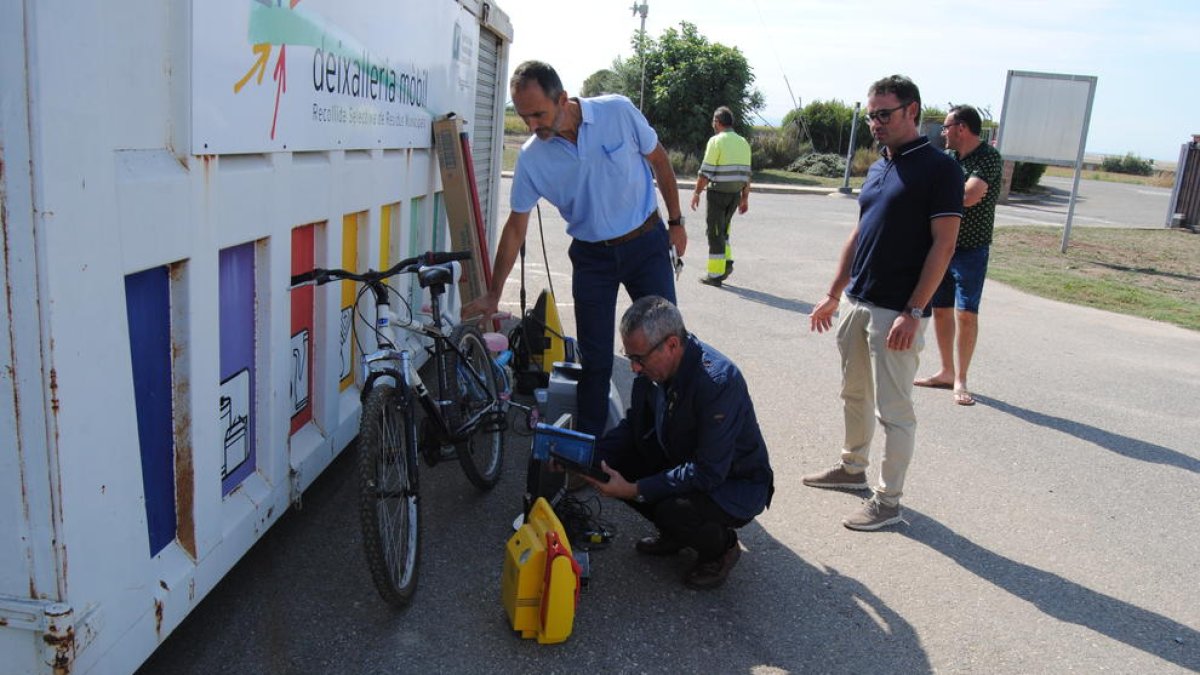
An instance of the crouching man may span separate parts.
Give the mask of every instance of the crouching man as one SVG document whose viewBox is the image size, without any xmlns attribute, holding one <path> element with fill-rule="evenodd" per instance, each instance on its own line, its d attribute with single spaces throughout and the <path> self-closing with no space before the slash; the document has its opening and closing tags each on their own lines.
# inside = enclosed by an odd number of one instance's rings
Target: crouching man
<svg viewBox="0 0 1200 675">
<path fill-rule="evenodd" d="M 637 541 L 636 551 L 648 555 L 673 555 L 685 548 L 693 548 L 698 560 L 683 579 L 686 585 L 699 590 L 721 586 L 741 556 L 736 529 L 746 525 L 769 505 L 773 491 L 773 472 L 746 383 L 739 369 L 726 357 L 687 332 L 678 308 L 660 296 L 648 296 L 638 299 L 622 316 L 619 329 L 626 357 L 637 376 L 632 387 L 631 404 L 624 420 L 597 442 L 597 456 L 610 479 L 607 483 L 589 480 L 599 493 L 623 500 L 657 526 L 658 535 Z"/>
</svg>

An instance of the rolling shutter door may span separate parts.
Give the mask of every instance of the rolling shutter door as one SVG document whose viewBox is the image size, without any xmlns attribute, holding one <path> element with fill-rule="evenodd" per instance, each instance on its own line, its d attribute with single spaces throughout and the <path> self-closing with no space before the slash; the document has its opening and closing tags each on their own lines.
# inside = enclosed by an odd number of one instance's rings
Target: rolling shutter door
<svg viewBox="0 0 1200 675">
<path fill-rule="evenodd" d="M 498 127 L 503 123 L 496 118 L 497 98 L 501 90 L 498 68 L 501 45 L 500 38 L 487 28 L 480 28 L 475 108 L 471 149 L 481 210 L 486 231 L 491 235 L 495 221 L 495 205 L 493 197 L 493 186 L 498 184 L 497 178 L 501 167 L 493 162 Z"/>
</svg>

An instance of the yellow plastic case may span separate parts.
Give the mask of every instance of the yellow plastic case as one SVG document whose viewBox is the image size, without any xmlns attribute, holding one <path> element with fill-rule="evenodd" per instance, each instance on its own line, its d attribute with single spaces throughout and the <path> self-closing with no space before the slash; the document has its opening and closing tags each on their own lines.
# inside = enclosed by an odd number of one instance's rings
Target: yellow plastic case
<svg viewBox="0 0 1200 675">
<path fill-rule="evenodd" d="M 520 632 L 523 638 L 536 638 L 540 644 L 560 643 L 568 638 L 572 630 L 579 589 L 579 567 L 573 556 L 565 530 L 549 504 L 543 497 L 535 502 L 526 521 L 507 542 L 502 578 L 502 601 L 513 630 Z"/>
</svg>

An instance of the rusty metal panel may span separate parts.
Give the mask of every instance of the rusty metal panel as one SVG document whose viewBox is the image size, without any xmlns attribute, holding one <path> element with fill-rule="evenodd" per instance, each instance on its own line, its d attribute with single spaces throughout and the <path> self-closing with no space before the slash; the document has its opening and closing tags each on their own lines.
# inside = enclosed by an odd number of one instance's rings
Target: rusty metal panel
<svg viewBox="0 0 1200 675">
<path fill-rule="evenodd" d="M 1192 142 L 1184 151 L 1184 160 L 1177 167 L 1178 176 L 1177 181 L 1176 198 L 1169 217 L 1179 214 L 1183 215 L 1181 225 L 1194 229 L 1200 226 L 1200 143 Z"/>
</svg>

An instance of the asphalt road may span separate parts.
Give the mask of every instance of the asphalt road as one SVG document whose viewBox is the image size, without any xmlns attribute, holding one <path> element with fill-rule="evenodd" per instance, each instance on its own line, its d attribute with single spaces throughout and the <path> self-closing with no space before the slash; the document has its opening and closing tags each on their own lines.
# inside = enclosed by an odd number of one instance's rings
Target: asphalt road
<svg viewBox="0 0 1200 675">
<path fill-rule="evenodd" d="M 917 390 L 918 443 L 903 502 L 908 524 L 872 534 L 843 529 L 839 519 L 859 505 L 857 495 L 803 488 L 799 476 L 836 462 L 841 440 L 838 357 L 833 337 L 809 332 L 806 314 L 826 290 L 837 252 L 857 217 L 854 201 L 838 197 L 755 194 L 748 214 L 735 219 L 733 244 L 738 270 L 722 290 L 697 284 L 705 254 L 700 213 L 695 215 L 678 298 L 689 328 L 739 362 L 748 379 L 776 472 L 777 491 L 772 509 L 741 531 L 745 552 L 725 587 L 709 593 L 689 591 L 679 582 L 690 558 L 645 560 L 631 546 L 649 528 L 619 504 L 605 502 L 602 515 L 619 533 L 609 549 L 592 553 L 592 585 L 581 597 L 573 635 L 565 644 L 544 647 L 510 632 L 499 599 L 503 546 L 521 502 L 528 439 L 511 436 L 504 479 L 491 494 L 477 494 L 454 464 L 423 470 L 424 555 L 417 598 L 406 611 L 395 613 L 377 600 L 364 567 L 355 509 L 354 450 L 350 449 L 306 492 L 303 510 L 287 514 L 161 646 L 142 673 L 646 672 L 765 673 L 797 672 L 980 673 L 1200 671 L 1200 499 L 1200 335 L 1167 325 L 1039 299 L 991 282 L 985 292 L 972 384 L 980 405 L 955 407 L 948 392 Z M 531 297 L 552 278 L 570 332 L 573 325 L 563 227 L 554 209 L 542 209 L 551 272 L 540 258 L 536 219 L 529 238 Z M 1052 205 L 1002 207 L 1002 224 L 1055 212 Z M 921 373 L 930 373 L 937 354 L 930 328 Z M 1086 204 L 1099 204 L 1104 186 L 1085 183 Z M 627 364 L 618 356 L 616 367 L 627 392 Z M 515 271 L 505 298 L 516 308 Z M 1100 210 L 1088 218 L 1117 217 Z"/>
<path fill-rule="evenodd" d="M 1161 228 L 1167 223 L 1171 189 L 1155 187 L 1086 180 L 1081 180 L 1071 227 L 1079 226 Z M 1043 177 L 1039 184 L 1050 192 L 1032 199 L 1016 194 L 1012 195 L 1008 204 L 998 206 L 997 215 L 999 224 L 1047 224 L 1061 226 L 1065 224 L 1073 180 L 1069 178 Z"/>
</svg>

